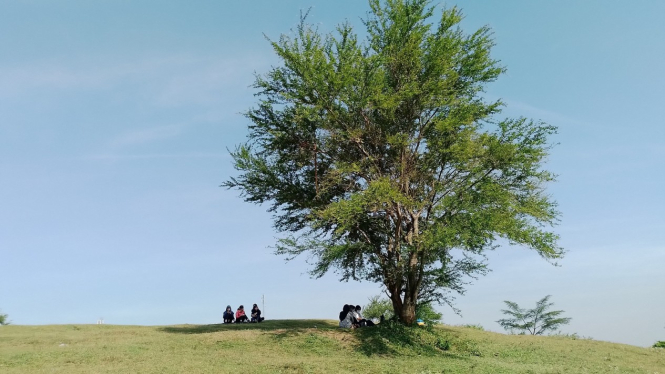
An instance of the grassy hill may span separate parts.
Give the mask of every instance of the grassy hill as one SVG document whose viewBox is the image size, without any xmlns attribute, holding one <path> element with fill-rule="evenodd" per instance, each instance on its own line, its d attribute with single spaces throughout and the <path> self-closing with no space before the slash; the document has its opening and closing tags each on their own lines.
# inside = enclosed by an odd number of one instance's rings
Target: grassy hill
<svg viewBox="0 0 665 374">
<path fill-rule="evenodd" d="M 505 335 L 468 328 L 442 325 L 432 329 L 415 329 L 378 327 L 355 330 L 339 330 L 334 320 L 278 320 L 255 324 L 229 325 L 131 326 L 98 325 L 0 326 L 0 373 L 223 373 L 227 372 L 268 373 L 338 373 L 349 372 L 366 373 L 665 373 L 665 349 L 639 347 L 566 337 L 544 337 Z"/>
</svg>

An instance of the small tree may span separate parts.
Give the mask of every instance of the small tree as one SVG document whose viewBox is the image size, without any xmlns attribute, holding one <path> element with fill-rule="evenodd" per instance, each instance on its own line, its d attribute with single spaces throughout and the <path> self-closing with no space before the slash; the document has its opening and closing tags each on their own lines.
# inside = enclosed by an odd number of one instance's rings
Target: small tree
<svg viewBox="0 0 665 374">
<path fill-rule="evenodd" d="M 365 305 L 362 311 L 363 316 L 367 319 L 378 319 L 383 315 L 385 319 L 391 319 L 394 315 L 392 302 L 388 299 L 383 298 L 379 295 L 377 295 L 369 298 L 369 303 Z"/>
<path fill-rule="evenodd" d="M 8 321 L 8 315 L 6 314 L 0 314 L 0 325 L 7 325 L 11 322 Z"/>
<path fill-rule="evenodd" d="M 523 334 L 527 332 L 533 335 L 542 335 L 544 332 L 556 330 L 561 325 L 568 324 L 572 318 L 563 317 L 559 317 L 564 311 L 560 310 L 556 311 L 547 311 L 554 303 L 548 303 L 551 294 L 538 301 L 535 308 L 530 310 L 526 310 L 519 307 L 517 303 L 509 301 L 504 301 L 508 307 L 507 311 L 502 309 L 502 313 L 512 318 L 501 319 L 497 321 L 502 327 L 512 333 L 516 330 Z"/>
</svg>

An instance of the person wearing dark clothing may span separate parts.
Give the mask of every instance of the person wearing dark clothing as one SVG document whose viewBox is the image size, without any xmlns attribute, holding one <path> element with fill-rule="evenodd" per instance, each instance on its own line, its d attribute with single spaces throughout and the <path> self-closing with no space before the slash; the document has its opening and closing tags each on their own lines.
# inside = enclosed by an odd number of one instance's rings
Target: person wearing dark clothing
<svg viewBox="0 0 665 374">
<path fill-rule="evenodd" d="M 234 314 L 230 305 L 227 305 L 225 312 L 223 313 L 223 317 L 224 323 L 232 323 L 234 319 Z"/>
<path fill-rule="evenodd" d="M 251 322 L 255 322 L 259 323 L 263 321 L 265 319 L 261 317 L 261 311 L 258 307 L 257 304 L 253 304 L 253 307 L 251 311 Z"/>
<path fill-rule="evenodd" d="M 342 321 L 346 318 L 347 314 L 348 314 L 349 308 L 348 304 L 345 304 L 343 307 L 342 311 L 339 314 L 339 320 Z"/>
<path fill-rule="evenodd" d="M 361 307 L 362 306 L 358 305 L 355 308 L 355 318 L 357 319 L 357 323 L 362 327 L 366 326 L 370 327 L 376 325 L 370 320 L 364 319 L 361 313 Z"/>
<path fill-rule="evenodd" d="M 353 317 L 353 313 L 351 313 L 351 306 L 347 304 L 345 304 L 342 311 L 340 312 L 339 317 L 340 322 L 339 323 L 339 327 L 342 328 L 354 328 L 358 326 L 355 322 L 355 318 Z"/>
</svg>

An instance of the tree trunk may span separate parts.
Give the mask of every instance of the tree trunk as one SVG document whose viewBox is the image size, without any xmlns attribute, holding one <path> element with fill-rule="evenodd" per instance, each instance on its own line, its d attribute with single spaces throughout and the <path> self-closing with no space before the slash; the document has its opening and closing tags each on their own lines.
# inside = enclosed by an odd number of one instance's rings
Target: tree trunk
<svg viewBox="0 0 665 374">
<path fill-rule="evenodd" d="M 400 318 L 403 323 L 408 326 L 412 326 L 416 321 L 416 304 L 414 303 L 404 303 L 400 314 Z"/>
<path fill-rule="evenodd" d="M 395 313 L 401 322 L 408 326 L 412 326 L 416 321 L 416 297 L 407 293 L 404 298 L 403 302 L 400 295 L 391 295 L 391 299 Z"/>
</svg>

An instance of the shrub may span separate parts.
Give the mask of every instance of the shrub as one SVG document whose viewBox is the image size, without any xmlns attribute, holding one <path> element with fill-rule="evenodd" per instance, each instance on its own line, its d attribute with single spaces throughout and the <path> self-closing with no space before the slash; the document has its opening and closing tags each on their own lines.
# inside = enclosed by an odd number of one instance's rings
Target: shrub
<svg viewBox="0 0 665 374">
<path fill-rule="evenodd" d="M 593 340 L 593 338 L 589 336 L 582 336 L 576 333 L 572 333 L 572 334 L 568 333 L 564 333 L 560 331 L 558 331 L 558 332 L 550 334 L 547 336 L 563 338 L 574 340 Z"/>
<path fill-rule="evenodd" d="M 479 324 L 464 324 L 466 325 L 462 325 L 462 327 L 470 328 L 473 329 L 481 331 L 485 331 L 483 326 Z"/>
<path fill-rule="evenodd" d="M 660 341 L 656 342 L 653 346 L 653 348 L 665 348 L 665 341 Z"/>
<path fill-rule="evenodd" d="M 417 305 L 416 312 L 416 318 L 422 320 L 429 325 L 431 324 L 435 324 L 440 322 L 442 318 L 442 314 L 436 311 L 430 303 L 422 303 Z"/>
<path fill-rule="evenodd" d="M 369 319 L 379 319 L 383 315 L 386 320 L 394 319 L 394 312 L 392 302 L 386 298 L 382 298 L 379 294 L 370 298 L 369 299 L 369 303 L 365 305 L 362 311 L 364 318 Z M 437 312 L 433 307 L 431 303 L 421 303 L 417 305 L 416 312 L 416 318 L 422 320 L 428 324 L 435 324 L 441 321 L 442 314 Z"/>
<path fill-rule="evenodd" d="M 385 298 L 381 298 L 380 294 L 369 298 L 369 303 L 363 307 L 362 312 L 364 318 L 369 319 L 379 319 L 383 315 L 386 320 L 390 319 L 394 316 L 393 307 L 391 301 Z"/>
<path fill-rule="evenodd" d="M 0 325 L 7 325 L 11 322 L 8 321 L 8 315 L 6 314 L 0 314 Z"/>
<path fill-rule="evenodd" d="M 440 338 L 438 339 L 437 340 L 436 347 L 444 351 L 448 351 L 450 348 L 450 343 L 448 340 L 444 340 Z"/>
</svg>

